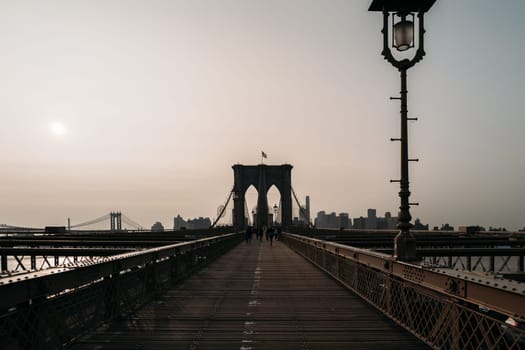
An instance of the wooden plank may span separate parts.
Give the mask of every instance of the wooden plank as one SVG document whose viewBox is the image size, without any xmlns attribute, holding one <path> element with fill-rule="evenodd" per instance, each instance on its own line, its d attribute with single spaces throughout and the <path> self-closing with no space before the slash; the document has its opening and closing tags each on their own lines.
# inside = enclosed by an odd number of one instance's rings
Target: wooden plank
<svg viewBox="0 0 525 350">
<path fill-rule="evenodd" d="M 250 244 L 241 244 L 209 266 L 167 292 L 164 296 L 141 309 L 134 317 L 116 324 L 106 326 L 91 334 L 80 339 L 72 345 L 71 349 L 241 349 L 245 350 L 260 349 L 427 349 L 428 347 L 311 264 L 279 242 L 271 246 L 266 242 L 260 243 L 255 241 Z"/>
</svg>

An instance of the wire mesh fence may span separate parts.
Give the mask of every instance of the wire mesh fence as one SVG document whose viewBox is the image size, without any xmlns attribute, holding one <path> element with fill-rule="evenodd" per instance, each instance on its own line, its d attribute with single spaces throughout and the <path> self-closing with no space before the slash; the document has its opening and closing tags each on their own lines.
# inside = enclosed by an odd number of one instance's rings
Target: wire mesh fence
<svg viewBox="0 0 525 350">
<path fill-rule="evenodd" d="M 451 350 L 506 349 L 525 349 L 525 329 L 521 327 L 518 320 L 514 320 L 512 315 L 499 313 L 479 306 L 448 294 L 440 293 L 417 284 L 403 279 L 372 267 L 343 255 L 339 255 L 324 249 L 323 245 L 308 244 L 305 240 L 299 240 L 290 235 L 285 235 L 283 239 L 288 246 L 333 276 L 393 320 L 435 349 Z M 384 264 L 390 264 L 386 259 Z"/>
</svg>

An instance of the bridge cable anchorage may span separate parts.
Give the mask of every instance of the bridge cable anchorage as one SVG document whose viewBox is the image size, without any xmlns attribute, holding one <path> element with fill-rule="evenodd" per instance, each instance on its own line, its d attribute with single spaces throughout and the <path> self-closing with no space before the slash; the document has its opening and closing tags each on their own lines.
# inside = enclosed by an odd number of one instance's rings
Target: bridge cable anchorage
<svg viewBox="0 0 525 350">
<path fill-rule="evenodd" d="M 230 191 L 224 204 L 221 211 L 220 212 L 210 227 L 210 228 L 214 228 L 218 222 L 223 216 L 225 210 L 234 192 L 233 187 L 231 191 Z"/>
<path fill-rule="evenodd" d="M 76 228 L 80 227 L 87 226 L 101 222 L 106 220 L 109 219 L 110 215 L 111 214 L 106 214 L 102 216 L 88 221 L 73 225 L 70 226 L 70 228 Z"/>
<path fill-rule="evenodd" d="M 304 207 L 301 206 L 294 190 L 292 186 L 290 186 L 293 196 L 299 208 L 299 211 L 302 213 L 303 217 L 304 218 L 308 220 L 308 227 L 313 228 L 314 226 L 311 221 L 311 219 L 307 214 L 306 216 L 306 211 Z"/>
</svg>

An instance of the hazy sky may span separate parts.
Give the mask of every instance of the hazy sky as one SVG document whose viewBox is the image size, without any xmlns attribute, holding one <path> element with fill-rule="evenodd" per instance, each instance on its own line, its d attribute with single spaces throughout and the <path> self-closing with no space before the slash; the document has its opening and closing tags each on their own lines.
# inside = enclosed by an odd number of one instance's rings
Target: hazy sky
<svg viewBox="0 0 525 350">
<path fill-rule="evenodd" d="M 171 229 L 173 216 L 214 216 L 233 184 L 231 164 L 258 164 L 261 150 L 268 154 L 268 164 L 293 163 L 293 186 L 299 196 L 311 195 L 312 215 L 321 210 L 349 213 L 351 217 L 365 215 L 368 208 L 397 213 L 399 186 L 388 181 L 399 177 L 399 145 L 388 140 L 399 135 L 399 102 L 387 99 L 399 92 L 399 73 L 381 57 L 381 14 L 367 12 L 369 0 L 168 0 L 128 1 L 106 0 L 22 1 L 0 0 L 0 163 L 0 223 L 35 226 L 82 222 L 117 209 L 148 227 L 157 219 Z M 525 117 L 524 112 L 525 0 L 438 0 L 426 18 L 426 58 L 408 72 L 409 113 L 421 120 L 410 125 L 410 154 L 421 161 L 411 165 L 411 199 L 422 204 L 412 209 L 412 215 L 433 226 L 447 222 L 453 225 L 475 224 L 520 228 L 525 226 Z"/>
</svg>

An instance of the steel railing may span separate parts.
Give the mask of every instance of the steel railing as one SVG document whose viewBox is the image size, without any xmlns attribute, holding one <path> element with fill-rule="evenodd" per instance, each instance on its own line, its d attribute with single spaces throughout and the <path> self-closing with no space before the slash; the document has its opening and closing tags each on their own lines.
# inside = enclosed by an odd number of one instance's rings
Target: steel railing
<svg viewBox="0 0 525 350">
<path fill-rule="evenodd" d="M 2 348 L 15 349 L 60 349 L 76 338 L 111 320 L 131 316 L 133 312 L 167 288 L 174 282 L 181 279 L 230 249 L 242 240 L 242 234 L 228 234 L 181 243 L 113 256 L 97 262 L 87 262 L 75 267 L 53 268 L 35 272 L 24 277 L 0 280 L 0 344 Z"/>
<path fill-rule="evenodd" d="M 388 255 L 292 234 L 283 234 L 283 241 L 291 248 L 334 277 L 383 313 L 435 349 L 523 349 L 525 338 L 525 330 L 519 326 L 515 327 L 509 324 L 509 317 L 518 322 L 525 318 L 525 285 L 517 282 L 499 280 L 458 273 L 453 271 L 426 268 L 397 261 Z"/>
</svg>

